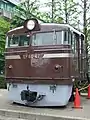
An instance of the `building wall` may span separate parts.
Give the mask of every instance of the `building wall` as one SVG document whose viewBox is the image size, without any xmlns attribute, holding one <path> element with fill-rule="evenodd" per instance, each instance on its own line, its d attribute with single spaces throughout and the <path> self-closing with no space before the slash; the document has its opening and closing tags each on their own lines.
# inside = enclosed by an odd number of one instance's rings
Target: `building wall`
<svg viewBox="0 0 90 120">
<path fill-rule="evenodd" d="M 5 18 L 11 19 L 12 17 L 12 15 L 14 11 L 16 5 L 7 0 L 0 0 L 0 16 L 7 17 Z"/>
</svg>

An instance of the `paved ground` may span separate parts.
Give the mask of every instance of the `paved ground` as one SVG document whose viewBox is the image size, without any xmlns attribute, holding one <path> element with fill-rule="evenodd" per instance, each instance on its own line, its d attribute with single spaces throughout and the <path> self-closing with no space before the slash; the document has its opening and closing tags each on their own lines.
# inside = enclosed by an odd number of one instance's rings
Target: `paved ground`
<svg viewBox="0 0 90 120">
<path fill-rule="evenodd" d="M 6 90 L 0 90 L 0 109 L 6 110 L 17 111 L 26 112 L 30 113 L 29 112 L 31 113 L 38 114 L 38 113 L 52 116 L 63 116 L 67 118 L 67 116 L 74 117 L 82 118 L 81 120 L 83 120 L 83 118 L 87 118 L 90 120 L 90 100 L 89 100 L 84 97 L 81 98 L 81 106 L 84 108 L 80 109 L 74 109 L 72 108 L 73 104 L 71 103 L 70 102 L 66 108 L 36 108 L 21 106 L 22 105 L 11 104 L 13 103 L 7 100 L 8 91 Z"/>
</svg>

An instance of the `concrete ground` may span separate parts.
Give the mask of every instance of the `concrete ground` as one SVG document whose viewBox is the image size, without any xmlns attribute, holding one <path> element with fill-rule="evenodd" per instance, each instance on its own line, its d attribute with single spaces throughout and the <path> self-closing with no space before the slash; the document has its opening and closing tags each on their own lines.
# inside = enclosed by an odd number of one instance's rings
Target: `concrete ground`
<svg viewBox="0 0 90 120">
<path fill-rule="evenodd" d="M 0 120 L 4 120 L 4 118 L 3 117 L 6 116 L 8 119 L 6 120 L 9 120 L 9 119 L 9 117 L 13 118 L 14 119 L 10 119 L 11 120 L 18 120 L 14 118 L 20 118 L 19 119 L 21 120 L 22 119 L 26 120 L 24 119 L 35 120 L 72 120 L 70 119 L 75 120 L 90 120 L 90 100 L 85 97 L 81 97 L 81 103 L 82 109 L 75 109 L 71 107 L 73 107 L 73 103 L 70 103 L 66 106 L 68 107 L 62 108 L 37 108 L 21 106 L 21 105 L 12 104 L 12 102 L 7 100 L 8 92 L 9 91 L 1 89 L 0 92 L 0 116 Z M 2 118 L 1 116 L 3 116 Z M 45 115 L 45 119 L 44 117 Z"/>
</svg>

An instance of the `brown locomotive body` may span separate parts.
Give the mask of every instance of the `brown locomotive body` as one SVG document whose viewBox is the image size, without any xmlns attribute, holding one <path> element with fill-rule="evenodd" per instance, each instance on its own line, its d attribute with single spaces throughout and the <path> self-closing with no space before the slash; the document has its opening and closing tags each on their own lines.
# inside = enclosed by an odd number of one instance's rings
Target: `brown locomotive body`
<svg viewBox="0 0 90 120">
<path fill-rule="evenodd" d="M 7 84 L 9 91 L 9 98 L 15 102 L 21 103 L 23 104 L 27 104 L 31 106 L 62 106 L 67 104 L 71 96 L 73 84 L 75 80 L 85 79 L 85 63 L 84 56 L 85 58 L 84 41 L 84 35 L 69 25 L 65 24 L 58 24 L 46 23 L 40 24 L 35 20 L 34 20 L 35 25 L 33 29 L 32 30 L 28 28 L 27 30 L 27 25 L 28 21 L 25 22 L 25 25 L 11 30 L 7 33 L 6 48 L 5 57 L 6 55 L 6 78 Z M 34 24 L 32 25 L 31 26 L 32 21 L 30 21 L 31 28 L 32 28 Z"/>
</svg>

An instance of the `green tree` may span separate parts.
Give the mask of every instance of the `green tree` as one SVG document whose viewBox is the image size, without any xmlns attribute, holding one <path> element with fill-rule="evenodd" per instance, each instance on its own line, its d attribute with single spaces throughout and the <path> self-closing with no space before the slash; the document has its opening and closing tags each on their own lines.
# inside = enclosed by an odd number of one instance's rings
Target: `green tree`
<svg viewBox="0 0 90 120">
<path fill-rule="evenodd" d="M 14 15 L 11 23 L 12 25 L 21 26 L 23 24 L 24 20 L 29 19 L 33 17 L 35 17 L 40 13 L 38 12 L 39 6 L 39 1 L 37 0 L 24 0 L 26 1 L 19 3 L 21 4 L 17 6 L 16 9 L 15 15 Z"/>
<path fill-rule="evenodd" d="M 90 4 L 89 0 L 80 0 L 79 4 L 78 2 L 82 15 L 81 13 L 81 21 L 83 24 L 83 30 L 82 30 L 85 36 L 85 43 L 86 57 L 86 72 L 87 74 L 90 68 L 89 67 L 89 63 L 90 59 L 89 61 L 90 57 L 89 59 L 88 54 L 90 54 Z"/>
<path fill-rule="evenodd" d="M 4 19 L 0 17 L 0 75 L 3 71 L 4 73 L 4 67 L 5 69 L 4 65 L 5 67 L 5 61 L 4 57 L 5 45 L 6 34 L 10 27 L 10 23 Z"/>
<path fill-rule="evenodd" d="M 79 14 L 80 16 L 81 11 L 78 10 L 78 3 L 74 0 L 61 0 L 62 4 L 62 13 L 64 17 L 64 23 L 67 23 L 71 25 L 76 28 L 78 28 Z"/>
<path fill-rule="evenodd" d="M 74 26 L 75 28 L 77 24 L 78 26 L 79 15 L 81 11 L 78 11 L 78 3 L 74 2 L 74 0 L 54 0 L 50 1 L 46 2 L 48 3 L 44 3 L 44 7 L 48 7 L 49 9 L 49 11 L 41 13 L 41 14 L 38 15 L 45 20 L 45 21 L 50 22 L 65 23 L 68 23 Z"/>
<path fill-rule="evenodd" d="M 40 18 L 47 22 L 52 22 L 59 23 L 63 22 L 63 18 L 61 16 L 62 12 L 61 14 L 61 2 L 58 0 L 51 0 L 53 1 L 49 1 L 45 3 L 44 3 L 43 7 L 49 8 L 50 9 L 46 12 L 42 12 L 38 14 L 39 18 Z"/>
<path fill-rule="evenodd" d="M 39 20 L 43 22 L 51 22 L 52 20 L 53 13 L 49 12 L 48 13 L 44 12 L 40 12 L 39 10 L 40 6 L 40 4 L 38 0 L 32 0 L 34 1 L 29 0 L 25 0 L 25 1 L 20 4 L 20 5 L 16 7 L 16 13 L 13 18 L 11 24 L 15 26 L 13 27 L 20 26 L 23 24 L 24 20 L 29 19 L 33 17 L 33 18 L 37 18 Z M 49 9 L 52 9 L 53 12 L 55 12 L 55 15 L 53 19 L 54 19 L 54 22 L 58 22 L 59 23 L 63 20 L 57 12 L 56 6 L 58 6 L 56 5 L 60 3 L 58 2 L 52 4 L 55 5 L 51 8 Z M 51 2 L 48 3 L 49 4 L 50 7 L 52 3 Z M 48 4 L 46 3 L 44 7 L 47 6 L 47 5 Z"/>
</svg>

